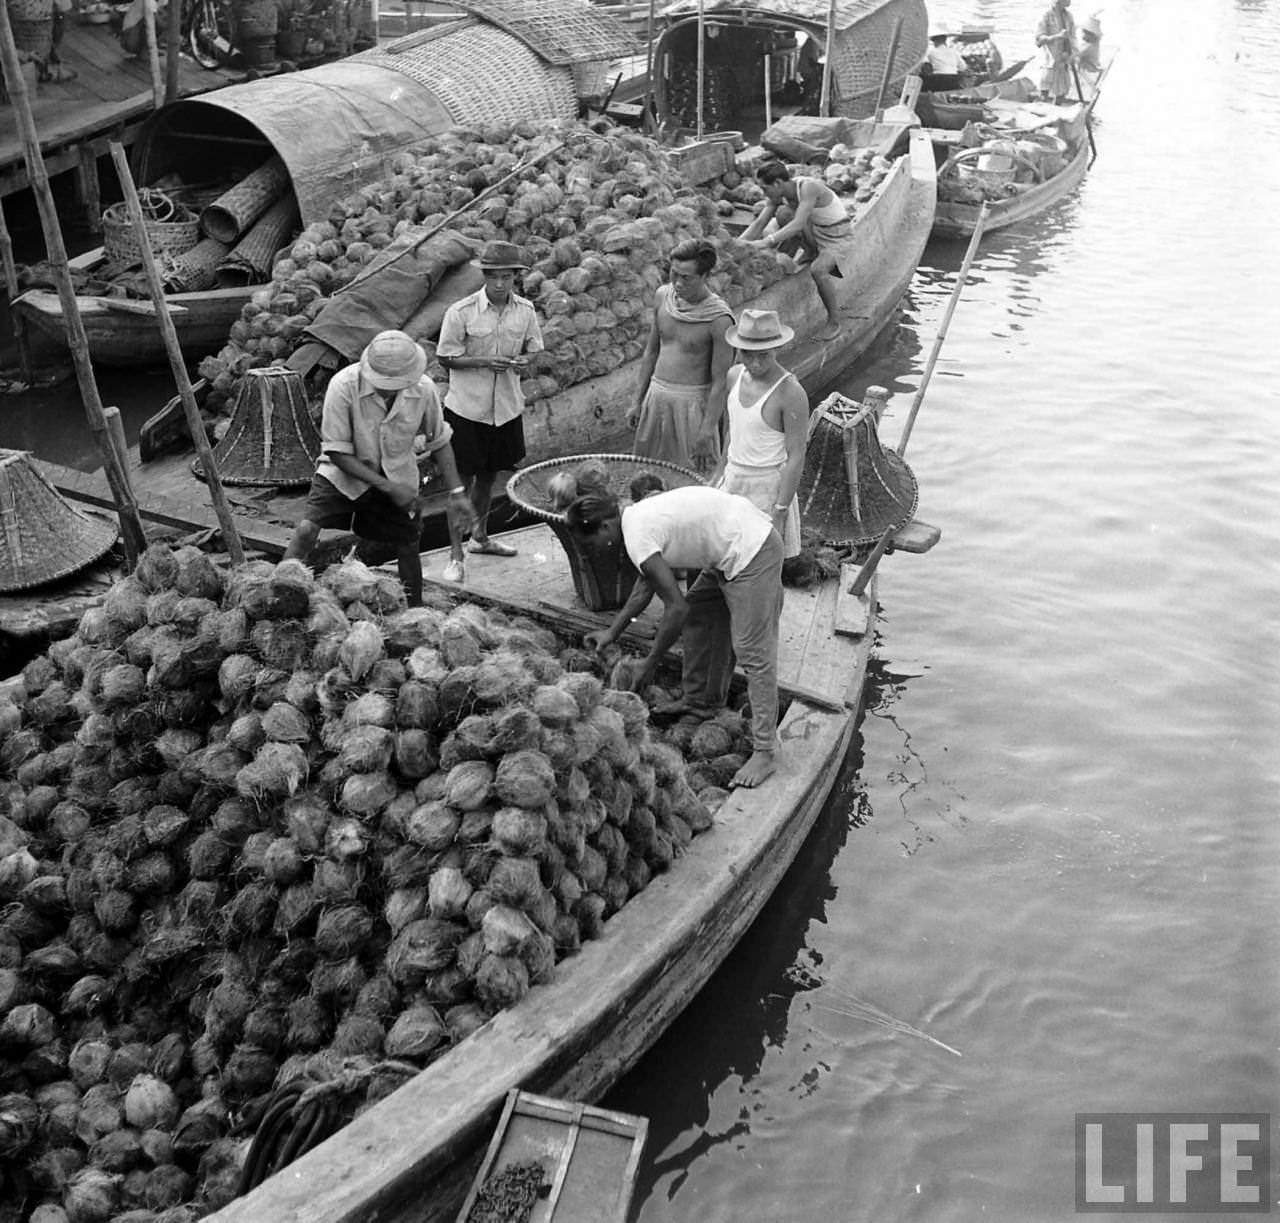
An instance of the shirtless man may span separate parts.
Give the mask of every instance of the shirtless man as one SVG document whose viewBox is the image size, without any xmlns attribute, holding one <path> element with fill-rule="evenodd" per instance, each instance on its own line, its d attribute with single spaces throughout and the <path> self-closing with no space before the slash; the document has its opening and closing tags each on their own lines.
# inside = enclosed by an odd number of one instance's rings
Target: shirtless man
<svg viewBox="0 0 1280 1223">
<path fill-rule="evenodd" d="M 814 253 L 808 268 L 827 315 L 827 325 L 817 338 L 830 341 L 840 334 L 838 292 L 834 277 L 843 277 L 850 272 L 854 237 L 851 222 L 842 203 L 821 179 L 810 177 L 792 179 L 787 166 L 780 162 L 768 162 L 757 171 L 756 178 L 766 197 L 766 206 L 742 235 L 742 239 L 760 245 L 776 247 L 795 237 L 802 237 Z M 794 215 L 784 224 L 768 232 L 768 227 L 780 207 L 786 203 L 794 209 Z"/>
<path fill-rule="evenodd" d="M 707 280 L 716 263 L 716 251 L 708 241 L 692 239 L 678 245 L 671 254 L 669 283 L 657 289 L 653 323 L 643 352 L 637 396 L 625 419 L 635 430 L 634 455 L 663 460 L 704 473 L 715 465 L 720 455 L 719 424 L 725 404 L 725 377 L 734 355 L 724 337 L 734 318 L 726 302 L 711 290 Z"/>
</svg>

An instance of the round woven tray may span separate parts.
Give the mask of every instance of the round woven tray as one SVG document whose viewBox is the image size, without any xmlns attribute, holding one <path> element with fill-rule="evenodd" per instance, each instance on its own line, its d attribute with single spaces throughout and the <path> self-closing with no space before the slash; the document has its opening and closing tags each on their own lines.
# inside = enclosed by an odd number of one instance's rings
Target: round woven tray
<svg viewBox="0 0 1280 1223">
<path fill-rule="evenodd" d="M 609 490 L 622 502 L 628 499 L 628 485 L 633 477 L 643 471 L 654 471 L 672 488 L 704 484 L 702 477 L 674 463 L 630 455 L 603 453 L 554 458 L 531 465 L 514 473 L 507 483 L 507 496 L 517 507 L 549 523 L 564 525 L 567 521 L 565 513 L 553 509 L 547 486 L 552 477 L 566 471 L 572 471 L 585 462 L 594 461 L 603 464 L 608 474 Z"/>
</svg>

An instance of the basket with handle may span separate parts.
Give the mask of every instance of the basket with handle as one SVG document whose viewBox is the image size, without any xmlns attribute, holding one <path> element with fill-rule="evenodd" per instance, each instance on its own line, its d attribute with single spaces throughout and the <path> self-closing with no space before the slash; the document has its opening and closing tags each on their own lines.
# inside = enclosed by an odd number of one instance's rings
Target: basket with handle
<svg viewBox="0 0 1280 1223">
<path fill-rule="evenodd" d="M 515 472 L 507 483 L 507 496 L 516 507 L 548 523 L 567 554 L 575 590 L 590 611 L 620 607 L 630 592 L 638 573 L 623 549 L 604 545 L 598 537 L 571 530 L 566 515 L 555 508 L 551 493 L 551 480 L 562 473 L 569 473 L 589 462 L 604 468 L 607 490 L 621 502 L 626 502 L 630 480 L 641 472 L 650 471 L 660 476 L 669 489 L 706 483 L 697 474 L 670 462 L 629 455 L 604 453 L 554 458 L 534 464 Z"/>
<path fill-rule="evenodd" d="M 1011 145 L 1003 142 L 999 150 L 986 146 L 963 149 L 951 156 L 938 171 L 939 180 L 953 175 L 959 178 L 972 180 L 993 186 L 998 186 L 1014 182 L 1017 175 L 1017 166 L 1021 165 L 1030 171 L 1034 182 L 1038 182 L 1042 179 L 1041 167 Z M 994 154 L 1016 163 L 1006 168 L 986 168 L 977 164 L 981 158 Z"/>
<path fill-rule="evenodd" d="M 195 247 L 200 237 L 198 220 L 191 211 L 162 192 L 145 188 L 139 195 L 146 232 L 153 254 L 159 259 L 180 256 Z M 126 204 L 120 202 L 109 206 L 102 214 L 104 252 L 111 263 L 126 267 L 138 263 L 142 257 L 136 235 Z"/>
</svg>

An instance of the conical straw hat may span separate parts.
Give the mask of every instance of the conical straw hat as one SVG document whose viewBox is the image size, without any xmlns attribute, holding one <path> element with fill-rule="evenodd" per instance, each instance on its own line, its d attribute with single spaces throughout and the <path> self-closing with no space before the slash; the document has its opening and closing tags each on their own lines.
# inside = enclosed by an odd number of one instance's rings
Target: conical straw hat
<svg viewBox="0 0 1280 1223">
<path fill-rule="evenodd" d="M 238 393 L 230 425 L 214 451 L 215 463 L 222 481 L 230 485 L 276 487 L 299 486 L 309 484 L 321 446 L 321 437 L 308 408 L 302 375 L 283 366 L 247 370 Z M 192 462 L 192 470 L 199 476 L 203 471 L 198 459 Z"/>
<path fill-rule="evenodd" d="M 0 448 L 0 591 L 17 591 L 49 583 L 84 568 L 103 556 L 112 546 L 118 534 L 115 523 L 104 516 L 79 510 L 65 499 L 34 464 L 30 452 Z"/>
<path fill-rule="evenodd" d="M 877 430 L 877 410 L 882 401 L 869 395 L 863 405 L 835 393 L 820 403 L 810 419 L 805 461 L 798 496 L 803 525 L 818 534 L 824 543 L 834 546 L 858 546 L 877 541 L 887 528 L 905 525 L 914 515 L 918 502 L 918 483 L 910 468 L 894 451 L 880 446 Z"/>
</svg>

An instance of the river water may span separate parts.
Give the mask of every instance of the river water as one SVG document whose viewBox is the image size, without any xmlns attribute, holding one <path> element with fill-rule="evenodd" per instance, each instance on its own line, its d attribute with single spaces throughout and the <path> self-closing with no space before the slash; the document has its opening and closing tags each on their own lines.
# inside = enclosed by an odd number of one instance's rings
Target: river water
<svg viewBox="0 0 1280 1223">
<path fill-rule="evenodd" d="M 748 937 L 695 1003 L 605 1103 L 651 1118 L 640 1223 L 1059 1221 L 1074 1216 L 1076 1112 L 1266 1112 L 1280 1101 L 1278 927 L 1280 726 L 1276 617 L 1280 602 L 1280 243 L 1274 223 L 1280 176 L 1280 5 L 1269 0 L 1109 0 L 1102 15 L 1106 52 L 1120 48 L 1097 114 L 1098 159 L 1077 195 L 1043 218 L 987 237 L 955 316 L 906 454 L 921 484 L 920 517 L 943 527 L 943 542 L 928 556 L 890 556 L 879 572 L 883 613 L 860 742 L 817 830 Z M 931 244 L 890 351 L 845 390 L 880 381 L 894 392 L 882 436 L 893 445 L 940 323 L 964 244 Z M 1029 52 L 1040 0 L 934 5 L 934 17 L 993 23 L 1007 62 Z M 905 1024 L 953 1047 L 960 1057 L 902 1028 Z"/>
<path fill-rule="evenodd" d="M 1280 178 L 1280 4 L 1273 0 L 1108 0 L 1103 17 L 1107 53 L 1120 49 L 1097 114 L 1099 158 L 1077 195 L 1043 218 L 987 237 L 953 322 L 907 453 L 921 486 L 920 517 L 943 527 L 943 543 L 928 556 L 890 556 L 881 568 L 882 617 L 861 729 L 845 772 L 812 837 L 738 951 L 606 1104 L 650 1117 L 640 1223 L 1050 1221 L 1074 1215 L 1074 1114 L 1085 1112 L 1267 1112 L 1280 1098 L 1277 960 L 1280 598 L 1280 242 L 1274 225 Z M 942 319 L 964 244 L 931 244 L 888 350 L 843 388 L 854 396 L 875 381 L 893 392 L 883 436 L 894 443 Z M 935 17 L 992 23 L 1008 62 L 1029 52 L 1040 0 L 935 5 Z M 168 396 L 166 373 L 106 380 L 102 394 L 136 424 Z M 7 402 L 5 436 L 36 428 L 63 394 Z M 82 424 L 70 417 L 54 457 L 73 464 L 90 453 Z"/>
</svg>

